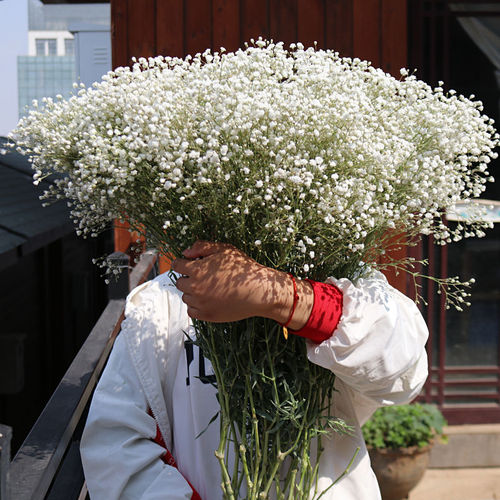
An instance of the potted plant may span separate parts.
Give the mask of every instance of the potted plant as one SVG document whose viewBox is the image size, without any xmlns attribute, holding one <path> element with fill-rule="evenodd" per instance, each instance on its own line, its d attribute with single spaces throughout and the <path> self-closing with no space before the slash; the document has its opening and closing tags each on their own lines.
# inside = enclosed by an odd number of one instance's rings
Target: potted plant
<svg viewBox="0 0 500 500">
<path fill-rule="evenodd" d="M 421 479 L 428 465 L 430 449 L 436 439 L 446 443 L 446 437 L 443 432 L 446 421 L 438 408 L 432 405 L 415 403 L 406 405 L 379 408 L 363 427 L 363 433 L 368 449 L 373 469 L 377 477 L 381 491 L 383 500 L 399 500 L 407 498 L 409 492 Z"/>
</svg>

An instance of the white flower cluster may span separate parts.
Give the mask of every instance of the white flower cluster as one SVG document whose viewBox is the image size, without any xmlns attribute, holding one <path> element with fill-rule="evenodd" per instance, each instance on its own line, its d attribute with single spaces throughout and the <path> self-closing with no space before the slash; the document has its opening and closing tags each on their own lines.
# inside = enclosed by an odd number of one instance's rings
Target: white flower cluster
<svg viewBox="0 0 500 500">
<path fill-rule="evenodd" d="M 401 81 L 358 59 L 342 58 L 336 53 L 292 44 L 287 51 L 282 44 L 260 41 L 234 53 L 205 53 L 183 59 L 164 57 L 139 59 L 132 68 L 119 68 L 88 89 L 82 89 L 68 101 L 50 99 L 20 122 L 12 137 L 19 147 L 32 154 L 36 180 L 52 173 L 62 173 L 50 195 L 69 198 L 80 233 L 95 234 L 113 219 L 128 219 L 134 229 L 144 231 L 155 245 L 176 253 L 197 238 L 229 241 L 267 264 L 285 267 L 298 273 L 332 270 L 345 274 L 363 261 L 374 262 L 384 249 L 387 231 L 432 234 L 441 243 L 481 234 L 486 224 L 460 225 L 451 229 L 443 221 L 443 213 L 458 201 L 480 196 L 490 178 L 487 168 L 499 141 L 491 120 L 481 114 L 482 104 L 430 86 L 403 71 Z"/>
</svg>

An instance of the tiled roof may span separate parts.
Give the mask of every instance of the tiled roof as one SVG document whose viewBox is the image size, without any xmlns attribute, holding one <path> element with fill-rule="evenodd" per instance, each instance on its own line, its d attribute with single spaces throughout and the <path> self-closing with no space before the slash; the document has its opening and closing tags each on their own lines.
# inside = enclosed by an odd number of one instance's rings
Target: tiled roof
<svg viewBox="0 0 500 500">
<path fill-rule="evenodd" d="M 50 184 L 48 180 L 42 181 L 39 186 L 34 186 L 32 180 L 32 170 L 27 158 L 10 150 L 6 155 L 0 155 L 0 270 L 15 263 L 21 257 L 40 248 L 73 231 L 73 227 L 69 217 L 69 210 L 64 201 L 59 201 L 48 207 L 43 207 L 39 197 Z M 5 149 L 6 138 L 0 136 L 0 150 Z"/>
</svg>

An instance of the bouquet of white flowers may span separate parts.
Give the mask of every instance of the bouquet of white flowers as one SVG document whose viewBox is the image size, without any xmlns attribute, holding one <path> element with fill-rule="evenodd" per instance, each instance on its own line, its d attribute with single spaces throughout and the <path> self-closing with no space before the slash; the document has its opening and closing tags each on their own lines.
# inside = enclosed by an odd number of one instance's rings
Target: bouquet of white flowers
<svg viewBox="0 0 500 500">
<path fill-rule="evenodd" d="M 482 233 L 488 225 L 479 218 L 449 227 L 442 217 L 456 202 L 477 198 L 492 179 L 486 168 L 499 141 L 491 120 L 481 114 L 481 103 L 427 85 L 402 69 L 400 81 L 358 59 L 341 58 L 337 53 L 292 44 L 287 51 L 282 44 L 260 41 L 234 53 L 205 53 L 183 59 L 164 57 L 138 60 L 132 68 L 118 68 L 88 89 L 81 88 L 70 100 L 47 100 L 20 122 L 12 137 L 19 148 L 31 154 L 36 180 L 59 173 L 46 197 L 68 198 L 79 233 L 95 235 L 116 219 L 125 220 L 161 252 L 177 255 L 197 238 L 232 243 L 262 264 L 321 281 L 330 276 L 353 278 L 363 274 L 368 267 L 394 266 L 411 271 L 412 261 L 380 260 L 392 244 L 411 244 L 419 234 L 431 235 L 441 244 Z M 285 343 L 272 321 L 256 318 L 222 326 L 198 322 L 198 340 L 215 368 L 221 413 L 221 444 L 217 453 L 222 469 L 224 498 L 237 498 L 245 484 L 247 498 L 266 498 L 272 487 L 278 498 L 306 499 L 317 478 L 317 456 L 311 458 L 311 441 L 332 429 L 343 430 L 343 424 L 327 412 L 332 394 L 334 375 L 308 362 L 302 340 L 294 338 Z M 467 294 L 458 288 L 448 297 L 459 306 Z M 228 448 L 233 449 L 234 465 L 228 467 Z"/>
</svg>

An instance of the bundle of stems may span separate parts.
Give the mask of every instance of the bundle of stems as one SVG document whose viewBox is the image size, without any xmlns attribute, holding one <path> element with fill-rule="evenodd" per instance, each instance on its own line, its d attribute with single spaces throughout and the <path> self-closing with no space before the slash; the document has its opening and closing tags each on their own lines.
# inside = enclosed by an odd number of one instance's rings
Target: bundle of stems
<svg viewBox="0 0 500 500">
<path fill-rule="evenodd" d="M 324 492 L 316 491 L 320 455 L 322 451 L 321 438 L 331 430 L 347 433 L 351 430 L 347 424 L 330 413 L 335 376 L 332 372 L 309 362 L 303 338 L 291 336 L 286 342 L 281 334 L 279 325 L 265 318 L 251 318 L 222 326 L 198 321 L 194 324 L 198 334 L 196 342 L 212 363 L 217 383 L 217 395 L 220 406 L 220 444 L 215 453 L 221 467 L 224 499 L 246 498 L 250 500 L 268 498 L 272 491 L 277 499 L 298 500 L 309 498 L 312 490 L 315 499 Z"/>
</svg>

